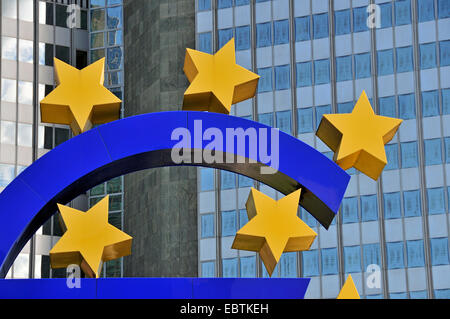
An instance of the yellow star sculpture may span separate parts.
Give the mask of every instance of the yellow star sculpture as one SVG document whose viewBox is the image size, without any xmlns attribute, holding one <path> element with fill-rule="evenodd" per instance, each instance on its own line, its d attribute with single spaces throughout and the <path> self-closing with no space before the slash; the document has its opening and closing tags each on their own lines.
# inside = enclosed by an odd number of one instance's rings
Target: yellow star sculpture
<svg viewBox="0 0 450 319">
<path fill-rule="evenodd" d="M 103 58 L 81 70 L 75 68 L 66 63 L 55 58 L 54 63 L 57 79 L 58 86 L 40 102 L 42 122 L 48 123 L 70 125 L 74 135 L 77 135 L 90 129 L 95 124 L 100 124 L 110 122 L 119 119 L 120 113 L 120 106 L 121 100 L 103 86 L 104 78 L 104 63 L 105 59 Z"/>
<path fill-rule="evenodd" d="M 317 234 L 297 216 L 301 188 L 277 201 L 273 199 L 253 188 L 252 187 L 246 206 L 249 222 L 245 225 L 237 232 L 231 248 L 259 252 L 268 273 L 271 275 L 283 252 L 288 252 L 308 250 L 313 242 Z"/>
<path fill-rule="evenodd" d="M 71 264 L 76 264 L 80 265 L 86 275 L 92 278 L 99 278 L 101 271 L 103 262 L 113 260 L 131 254 L 132 237 L 108 223 L 108 212 L 109 196 L 107 196 L 86 212 L 83 212 L 63 205 L 57 204 L 64 222 L 62 227 L 67 229 L 61 238 L 50 251 L 51 268 L 65 268 Z"/>
<path fill-rule="evenodd" d="M 337 298 L 338 299 L 360 299 L 360 296 L 357 290 L 351 275 L 349 275 L 340 292 Z"/>
<path fill-rule="evenodd" d="M 236 64 L 235 53 L 235 43 L 233 37 L 229 42 L 222 47 L 217 53 L 213 55 L 195 50 L 191 49 L 186 49 L 186 53 L 184 67 L 184 71 L 188 79 L 191 84 L 184 93 L 183 110 L 206 111 L 220 113 L 229 114 L 231 105 L 253 97 L 256 92 L 259 77 L 260 76 Z"/>
<path fill-rule="evenodd" d="M 363 91 L 352 112 L 347 114 L 327 114 L 323 116 L 316 134 L 329 148 L 335 152 L 334 156 L 334 160 L 339 166 L 345 170 L 354 167 L 376 181 L 387 163 L 386 155 L 384 145 L 388 143 L 394 136 L 400 125 L 403 120 L 389 117 L 375 115 L 365 92 Z"/>
</svg>

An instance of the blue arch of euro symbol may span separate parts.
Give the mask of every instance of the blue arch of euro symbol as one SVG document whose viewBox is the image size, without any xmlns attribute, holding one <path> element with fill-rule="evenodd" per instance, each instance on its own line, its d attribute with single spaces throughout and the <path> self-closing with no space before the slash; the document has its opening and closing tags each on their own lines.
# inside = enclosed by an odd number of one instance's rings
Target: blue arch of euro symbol
<svg viewBox="0 0 450 319">
<path fill-rule="evenodd" d="M 16 257 L 31 237 L 57 210 L 57 203 L 65 204 L 102 182 L 121 175 L 140 170 L 157 167 L 179 165 L 205 166 L 226 170 L 245 175 L 266 184 L 284 194 L 288 194 L 301 187 L 303 191 L 299 203 L 320 222 L 324 227 L 328 228 L 338 210 L 350 178 L 348 174 L 325 156 L 308 145 L 289 135 L 267 126 L 253 121 L 227 115 L 204 112 L 175 111 L 171 112 L 152 113 L 126 118 L 99 126 L 69 140 L 50 151 L 27 168 L 8 185 L 0 195 L 0 278 L 4 278 Z M 250 154 L 249 149 L 254 144 L 246 143 L 245 147 L 240 149 L 236 141 L 233 149 L 226 147 L 229 141 L 224 140 L 217 154 L 239 156 L 244 158 L 251 157 L 244 163 L 206 163 L 202 158 L 200 163 L 175 163 L 171 155 L 174 147 L 180 144 L 180 139 L 173 138 L 174 132 L 190 131 L 192 142 L 190 152 L 193 162 L 198 151 L 204 149 L 211 141 L 203 140 L 201 134 L 209 128 L 222 132 L 225 140 L 227 130 L 241 128 L 245 130 L 252 127 L 259 132 L 266 130 L 268 148 L 275 149 L 271 132 L 279 132 L 279 152 L 278 171 L 274 174 L 261 174 L 261 167 L 275 165 L 261 160 L 259 155 Z M 197 131 L 201 122 L 200 137 Z M 262 144 L 257 142 L 258 151 Z"/>
</svg>

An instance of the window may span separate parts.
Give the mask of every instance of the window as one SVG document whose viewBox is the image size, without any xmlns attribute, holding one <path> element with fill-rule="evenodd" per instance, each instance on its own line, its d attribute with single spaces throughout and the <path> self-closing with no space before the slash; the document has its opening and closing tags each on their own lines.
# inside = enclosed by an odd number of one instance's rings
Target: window
<svg viewBox="0 0 450 319">
<path fill-rule="evenodd" d="M 395 2 L 395 17 L 396 25 L 398 26 L 402 25 L 411 24 L 411 5 L 410 0 L 398 0 L 396 1 Z"/>
<path fill-rule="evenodd" d="M 273 126 L 273 113 L 263 113 L 258 115 L 258 122 L 259 122 L 268 126 L 274 127 Z"/>
<path fill-rule="evenodd" d="M 108 29 L 118 29 L 122 27 L 122 6 L 116 6 L 111 8 L 107 8 L 107 25 Z"/>
<path fill-rule="evenodd" d="M 252 278 L 256 277 L 256 257 L 252 256 L 248 257 L 241 257 L 240 260 L 240 270 L 241 274 L 240 274 L 242 278 Z"/>
<path fill-rule="evenodd" d="M 297 76 L 296 74 L 297 83 L 297 87 L 302 87 L 311 86 L 312 84 L 312 63 L 310 62 L 305 62 L 301 63 L 297 63 L 296 66 Z"/>
<path fill-rule="evenodd" d="M 426 299 L 428 298 L 427 291 L 410 291 L 410 298 L 413 299 Z"/>
<path fill-rule="evenodd" d="M 77 69 L 81 69 L 85 68 L 88 64 L 87 59 L 88 59 L 86 51 L 78 50 L 76 50 L 76 67 Z"/>
<path fill-rule="evenodd" d="M 308 212 L 304 209 L 303 208 L 299 208 L 300 210 L 300 214 L 301 218 L 307 225 L 311 227 L 315 227 L 317 226 L 317 222 L 315 218 Z"/>
<path fill-rule="evenodd" d="M 414 190 L 410 191 L 405 191 L 403 194 L 405 217 L 413 217 L 420 216 L 421 214 L 421 205 L 420 194 L 419 190 Z"/>
<path fill-rule="evenodd" d="M 287 253 L 283 253 L 280 259 L 280 277 L 287 278 L 293 278 L 297 277 L 297 256 L 296 252 L 289 252 Z"/>
<path fill-rule="evenodd" d="M 17 59 L 17 39 L 15 38 L 2 36 L 2 48 L 1 55 L 2 59 L 15 60 Z"/>
<path fill-rule="evenodd" d="M 348 273 L 361 272 L 361 257 L 360 246 L 353 246 L 351 247 L 344 247 L 345 272 Z"/>
<path fill-rule="evenodd" d="M 395 269 L 404 268 L 403 244 L 403 243 L 404 242 L 388 242 L 386 244 L 388 269 Z"/>
<path fill-rule="evenodd" d="M 426 44 L 421 44 L 420 47 L 420 63 L 421 69 L 427 69 L 436 67 L 436 43 L 430 43 Z"/>
<path fill-rule="evenodd" d="M 18 84 L 18 103 L 31 105 L 33 102 L 33 83 L 31 82 L 19 81 Z"/>
<path fill-rule="evenodd" d="M 390 49 L 388 50 L 378 51 L 377 53 L 377 57 L 378 65 L 377 63 L 378 68 L 377 68 L 379 76 L 388 75 L 393 73 L 393 51 L 394 50 Z"/>
<path fill-rule="evenodd" d="M 442 95 L 442 102 L 443 114 L 446 115 L 450 114 L 450 89 L 442 89 L 441 93 Z"/>
<path fill-rule="evenodd" d="M 260 75 L 260 78 L 258 84 L 258 93 L 272 91 L 273 89 L 272 70 L 272 68 L 268 67 L 270 68 L 266 68 L 258 69 L 258 75 Z"/>
<path fill-rule="evenodd" d="M 313 132 L 313 112 L 312 108 L 303 108 L 297 110 L 298 114 L 298 133 L 306 133 Z"/>
<path fill-rule="evenodd" d="M 380 247 L 378 243 L 375 243 L 371 244 L 367 244 L 363 245 L 363 251 L 364 267 L 366 270 L 368 266 L 372 264 L 379 265 L 380 267 Z"/>
<path fill-rule="evenodd" d="M 0 132 L 1 138 L 1 143 L 4 144 L 8 144 L 15 145 L 16 133 L 16 126 L 15 122 L 3 121 L 1 121 L 1 134 Z"/>
<path fill-rule="evenodd" d="M 212 214 L 204 214 L 206 215 L 201 215 L 201 237 L 203 238 L 214 237 L 214 215 Z"/>
<path fill-rule="evenodd" d="M 328 16 L 327 12 L 322 14 L 317 14 L 313 16 L 313 27 L 314 39 L 318 39 L 328 37 L 329 33 L 328 26 Z"/>
<path fill-rule="evenodd" d="M 238 275 L 238 269 L 237 258 L 234 258 L 230 259 L 224 259 L 222 260 L 223 272 L 223 277 L 226 278 L 236 278 Z"/>
<path fill-rule="evenodd" d="M 70 48 L 68 47 L 56 45 L 55 50 L 55 57 L 69 64 L 70 64 Z"/>
<path fill-rule="evenodd" d="M 222 213 L 222 236 L 231 236 L 235 235 L 237 222 L 236 221 L 236 212 L 234 211 L 225 211 L 223 212 Z"/>
<path fill-rule="evenodd" d="M 319 259 L 318 250 L 311 250 L 307 251 L 303 251 L 302 254 L 302 262 L 303 274 L 302 276 L 307 278 L 309 277 L 318 276 L 319 274 Z"/>
<path fill-rule="evenodd" d="M 281 44 L 285 44 L 289 42 L 289 20 L 281 20 L 277 21 L 274 21 L 274 44 L 277 45 Z"/>
<path fill-rule="evenodd" d="M 231 28 L 227 29 L 219 29 L 218 32 L 219 44 L 219 48 L 222 48 L 226 43 L 230 41 L 233 36 L 233 29 Z"/>
<path fill-rule="evenodd" d="M 32 125 L 28 124 L 19 123 L 18 126 L 18 144 L 19 146 L 30 147 L 32 146 Z"/>
<path fill-rule="evenodd" d="M 368 15 L 366 6 L 362 7 L 356 8 L 353 9 L 353 32 L 357 32 L 368 31 L 367 22 Z"/>
<path fill-rule="evenodd" d="M 384 202 L 385 218 L 387 219 L 400 218 L 401 216 L 400 195 L 399 191 L 394 193 L 388 193 L 384 194 Z"/>
<path fill-rule="evenodd" d="M 326 248 L 328 249 L 323 249 L 321 250 L 322 260 L 322 275 L 330 275 L 337 274 L 338 270 L 337 253 L 337 252 L 336 248 Z"/>
<path fill-rule="evenodd" d="M 205 33 L 201 33 L 197 36 L 199 36 L 199 50 L 206 53 L 212 54 L 212 37 L 211 32 L 207 32 Z"/>
<path fill-rule="evenodd" d="M 276 112 L 276 114 L 277 128 L 278 128 L 282 131 L 288 134 L 291 134 L 291 111 L 279 111 L 281 112 Z"/>
<path fill-rule="evenodd" d="M 328 83 L 330 82 L 330 63 L 328 59 L 323 59 L 325 60 L 318 60 L 314 61 L 314 69 L 315 67 L 314 73 L 315 83 L 316 85 Z"/>
<path fill-rule="evenodd" d="M 438 299 L 450 299 L 450 289 L 436 289 L 438 290 L 434 290 L 435 298 Z"/>
<path fill-rule="evenodd" d="M 406 168 L 417 167 L 418 165 L 418 159 L 417 142 L 413 141 L 415 142 L 409 142 L 401 143 L 401 152 L 402 168 Z"/>
<path fill-rule="evenodd" d="M 412 46 L 398 48 L 396 48 L 397 56 L 397 65 L 396 63 L 398 73 L 407 72 L 409 72 L 413 70 L 413 56 Z"/>
<path fill-rule="evenodd" d="M 398 161 L 398 145 L 396 144 L 389 144 L 385 146 L 386 152 L 387 161 L 387 165 L 385 166 L 385 170 L 392 170 L 397 169 L 399 168 Z"/>
<path fill-rule="evenodd" d="M 398 96 L 399 114 L 400 118 L 404 119 L 405 120 L 412 119 L 416 117 L 415 110 L 415 97 L 413 93 L 411 94 L 402 95 Z"/>
<path fill-rule="evenodd" d="M 248 221 L 248 217 L 246 209 L 241 209 L 239 212 L 239 227 L 242 228 Z"/>
<path fill-rule="evenodd" d="M 232 7 L 232 5 L 233 1 L 231 0 L 218 0 L 218 9 L 220 9 Z"/>
<path fill-rule="evenodd" d="M 358 222 L 358 198 L 356 197 L 347 197 L 349 198 L 344 198 L 342 202 L 342 213 L 343 223 L 354 223 Z"/>
<path fill-rule="evenodd" d="M 65 5 L 56 4 L 55 7 L 55 22 L 56 26 L 62 27 L 64 28 L 68 28 L 68 24 L 67 23 L 69 16 L 67 10 L 67 6 Z M 100 14 L 101 10 L 101 19 L 103 19 L 103 28 L 104 26 L 104 8 L 100 10 L 94 10 L 95 13 Z"/>
<path fill-rule="evenodd" d="M 1 79 L 1 100 L 3 101 L 16 103 L 16 80 L 6 79 Z"/>
<path fill-rule="evenodd" d="M 253 180 L 250 178 L 243 175 L 238 175 L 238 186 L 241 187 L 249 187 L 253 186 Z"/>
<path fill-rule="evenodd" d="M 211 0 L 198 0 L 198 10 L 200 11 L 211 10 Z"/>
<path fill-rule="evenodd" d="M 430 215 L 437 214 L 441 214 L 445 213 L 445 200 L 444 189 L 442 188 L 432 188 L 427 190 L 428 211 Z"/>
<path fill-rule="evenodd" d="M 365 53 L 361 54 L 355 55 L 355 67 L 356 79 L 365 78 L 370 77 L 371 73 L 371 58 L 370 53 Z"/>
<path fill-rule="evenodd" d="M 381 22 L 381 28 L 385 28 L 393 26 L 392 25 L 392 4 L 390 3 L 383 3 L 385 4 L 380 4 Z"/>
<path fill-rule="evenodd" d="M 290 87 L 290 66 L 288 65 L 285 65 L 281 66 L 276 66 L 275 69 L 275 88 L 276 90 L 280 90 L 289 89 Z"/>
<path fill-rule="evenodd" d="M 446 137 L 445 140 L 445 156 L 446 160 L 445 161 L 446 163 L 450 163 L 450 137 Z"/>
<path fill-rule="evenodd" d="M 256 34 L 257 48 L 262 47 L 271 46 L 272 44 L 271 27 L 271 23 L 270 22 L 266 23 L 256 24 Z"/>
<path fill-rule="evenodd" d="M 434 10 L 434 0 L 417 0 L 418 14 L 419 22 L 423 22 L 430 21 L 435 19 Z"/>
<path fill-rule="evenodd" d="M 450 41 L 442 41 L 439 43 L 440 49 L 440 66 L 449 66 L 450 64 Z"/>
<path fill-rule="evenodd" d="M 55 128 L 55 147 L 68 140 L 69 138 L 69 130 L 64 128 Z"/>
<path fill-rule="evenodd" d="M 390 293 L 389 296 L 390 299 L 407 299 L 407 293 Z"/>
<path fill-rule="evenodd" d="M 433 266 L 450 264 L 449 263 L 448 246 L 448 238 L 433 238 L 430 240 L 431 252 L 431 261 Z"/>
<path fill-rule="evenodd" d="M 425 151 L 425 164 L 428 165 L 433 165 L 442 164 L 441 142 L 441 140 L 439 139 L 430 139 L 424 141 Z"/>
<path fill-rule="evenodd" d="M 375 195 L 367 195 L 365 196 L 361 196 L 361 211 L 362 221 L 373 221 L 378 219 L 378 211 L 377 196 Z"/>
<path fill-rule="evenodd" d="M 250 0 L 235 0 L 235 5 L 237 6 L 248 5 Z"/>
<path fill-rule="evenodd" d="M 295 36 L 296 42 L 309 40 L 311 39 L 310 34 L 310 18 L 311 17 L 308 16 L 304 17 L 299 17 L 295 18 Z"/>
<path fill-rule="evenodd" d="M 450 17 L 450 2 L 449 4 L 448 0 L 438 0 L 438 13 L 439 19 L 442 19 Z"/>
<path fill-rule="evenodd" d="M 437 90 L 434 91 L 422 92 L 422 114 L 424 117 L 428 117 L 435 116 L 439 115 L 439 99 Z"/>
<path fill-rule="evenodd" d="M 237 51 L 250 49 L 250 26 L 243 26 L 241 27 L 237 27 L 236 30 L 236 49 Z"/>
<path fill-rule="evenodd" d="M 17 17 L 17 0 L 10 0 L 8 1 L 2 1 L 2 16 L 14 19 L 18 18 Z"/>
<path fill-rule="evenodd" d="M 389 97 L 384 97 L 379 99 L 379 101 L 380 115 L 390 117 L 396 117 L 395 101 L 395 97 L 393 96 Z"/>
<path fill-rule="evenodd" d="M 231 172 L 223 170 L 222 169 L 220 176 L 221 174 L 221 188 L 224 189 L 231 189 L 236 187 L 236 185 L 235 174 Z"/>
<path fill-rule="evenodd" d="M 4 164 L 0 164 L 0 185 L 1 187 L 5 187 L 14 179 L 15 175 L 15 167 L 14 165 Z"/>
<path fill-rule="evenodd" d="M 351 24 L 350 26 L 351 19 L 350 14 L 350 10 L 348 9 L 348 10 L 335 11 L 335 35 L 340 35 L 347 34 L 351 32 Z"/>
<path fill-rule="evenodd" d="M 424 249 L 423 240 L 416 240 L 412 241 L 406 241 L 408 267 L 412 268 L 413 267 L 423 267 L 424 265 Z"/>
<path fill-rule="evenodd" d="M 352 78 L 352 56 L 346 56 L 342 57 L 337 57 L 336 60 L 336 69 L 337 67 L 336 74 L 336 80 L 338 81 L 342 81 L 351 80 Z"/>
<path fill-rule="evenodd" d="M 330 114 L 331 112 L 331 107 L 330 105 L 327 105 L 323 106 L 319 106 L 315 108 L 316 112 L 316 127 L 318 128 L 323 115 L 326 114 Z"/>
</svg>

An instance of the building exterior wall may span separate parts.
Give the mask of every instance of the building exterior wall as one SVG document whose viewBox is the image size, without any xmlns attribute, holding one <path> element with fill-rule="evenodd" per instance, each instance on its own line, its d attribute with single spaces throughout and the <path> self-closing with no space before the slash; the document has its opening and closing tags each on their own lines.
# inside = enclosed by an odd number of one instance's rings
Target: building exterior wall
<svg viewBox="0 0 450 319">
<path fill-rule="evenodd" d="M 128 174 L 125 178 L 124 211 L 124 230 L 134 238 L 132 255 L 124 259 L 124 276 L 173 276 L 197 276 L 198 245 L 197 232 L 196 169 L 188 167 L 167 167 Z M 183 95 L 188 83 L 182 71 L 186 48 L 195 48 L 195 33 L 194 22 L 195 16 L 194 1 L 161 1 L 124 1 L 125 97 L 125 116 L 153 112 L 181 110 Z"/>
<path fill-rule="evenodd" d="M 239 64 L 261 75 L 258 92 L 254 99 L 236 104 L 230 114 L 269 124 L 297 137 L 331 158 L 333 153 L 314 135 L 323 113 L 349 113 L 364 89 L 377 114 L 405 119 L 398 133 L 386 148 L 389 163 L 377 183 L 353 169 L 349 170 L 351 180 L 339 213 L 327 231 L 302 209 L 298 214 L 319 234 L 310 251 L 299 253 L 285 253 L 275 271 L 274 277 L 312 277 L 306 298 L 335 298 L 348 275 L 352 275 L 362 298 L 446 298 L 450 297 L 449 264 L 449 164 L 450 84 L 450 2 L 446 0 L 375 0 L 313 0 L 196 0 L 196 48 L 209 53 L 215 52 L 234 35 L 236 42 L 236 57 Z M 231 249 L 234 234 L 247 221 L 245 204 L 251 185 L 274 198 L 280 198 L 281 194 L 266 186 L 228 172 L 201 168 L 199 174 L 198 208 L 199 212 L 199 277 L 267 277 L 258 255 Z M 367 268 L 371 263 L 380 266 L 381 286 L 373 288 L 366 284 Z M 367 7 L 376 4 L 380 14 L 380 28 L 367 28 Z"/>
</svg>

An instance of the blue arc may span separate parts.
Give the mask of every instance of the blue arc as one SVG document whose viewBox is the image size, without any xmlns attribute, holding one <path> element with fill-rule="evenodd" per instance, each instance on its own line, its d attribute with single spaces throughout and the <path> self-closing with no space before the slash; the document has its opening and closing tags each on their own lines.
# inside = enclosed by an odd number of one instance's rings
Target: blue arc
<svg viewBox="0 0 450 319">
<path fill-rule="evenodd" d="M 194 133 L 194 121 L 201 120 L 203 132 L 209 128 L 218 128 L 225 138 L 227 128 L 249 128 L 273 130 L 274 129 L 254 121 L 216 113 L 175 111 L 171 112 L 152 113 L 126 118 L 100 126 L 73 138 L 50 151 L 31 165 L 9 184 L 0 195 L 0 278 L 4 278 L 17 255 L 39 227 L 43 225 L 57 210 L 57 203 L 65 204 L 96 185 L 112 178 L 136 171 L 156 167 L 179 165 L 186 165 L 173 163 L 170 152 L 179 141 L 170 139 L 175 128 L 185 128 Z M 203 166 L 227 170 L 247 176 L 266 184 L 283 193 L 287 194 L 301 187 L 303 192 L 299 203 L 316 218 L 324 227 L 328 228 L 338 210 L 350 178 L 348 174 L 325 156 L 311 147 L 290 135 L 279 132 L 279 160 L 278 173 L 271 175 L 261 173 L 260 168 L 264 165 L 258 154 L 254 159 L 249 151 L 249 143 L 246 143 L 244 153 L 235 146 L 233 150 L 227 149 L 224 142 L 221 150 L 217 148 L 218 154 L 229 152 L 235 155 L 251 159 L 254 163 L 194 163 L 188 165 Z M 201 141 L 201 149 L 205 149 L 210 141 Z"/>
</svg>

